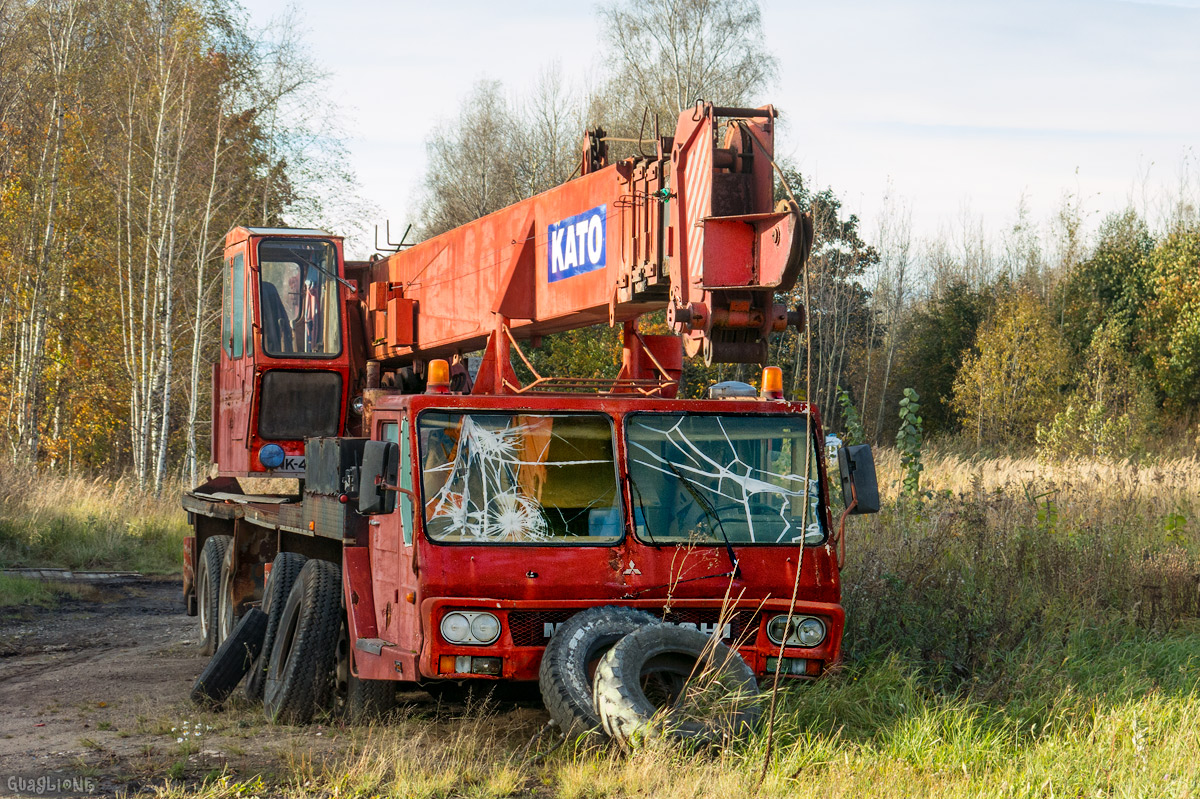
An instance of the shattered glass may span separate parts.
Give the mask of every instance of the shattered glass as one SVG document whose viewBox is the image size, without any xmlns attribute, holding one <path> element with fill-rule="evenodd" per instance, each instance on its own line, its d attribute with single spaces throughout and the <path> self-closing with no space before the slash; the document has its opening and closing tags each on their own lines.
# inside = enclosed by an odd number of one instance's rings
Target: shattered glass
<svg viewBox="0 0 1200 799">
<path fill-rule="evenodd" d="M 444 541 L 601 544 L 619 540 L 622 534 L 622 515 L 618 494 L 611 418 L 599 415 L 553 415 L 486 413 L 454 413 L 426 411 L 419 419 L 426 529 L 432 539 Z"/>
<path fill-rule="evenodd" d="M 820 487 L 816 447 L 804 416 L 740 416 L 665 414 L 634 414 L 627 419 L 626 432 L 633 509 L 638 538 L 651 543 L 677 543 L 682 542 L 747 544 L 820 543 L 826 538 L 825 523 L 820 512 Z"/>
</svg>

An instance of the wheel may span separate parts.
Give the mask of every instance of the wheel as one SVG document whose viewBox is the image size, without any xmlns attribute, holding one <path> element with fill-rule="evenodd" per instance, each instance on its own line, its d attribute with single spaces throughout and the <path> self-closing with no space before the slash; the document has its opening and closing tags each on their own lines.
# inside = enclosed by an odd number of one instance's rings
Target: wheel
<svg viewBox="0 0 1200 799">
<path fill-rule="evenodd" d="M 261 652 L 268 616 L 257 608 L 252 608 L 243 617 L 221 645 L 194 683 L 190 696 L 193 702 L 200 704 L 217 705 L 224 701 L 233 691 Z"/>
<path fill-rule="evenodd" d="M 345 714 L 353 724 L 365 723 L 381 718 L 395 706 L 396 681 L 364 679 L 354 675 L 351 668 L 353 653 L 349 637 L 347 620 L 343 609 L 337 647 L 336 692 Z"/>
<path fill-rule="evenodd" d="M 344 703 L 345 711 L 352 723 L 360 724 L 383 718 L 396 705 L 396 682 L 388 680 L 363 679 L 350 674 L 347 679 Z"/>
<path fill-rule="evenodd" d="M 328 705 L 337 657 L 337 640 L 341 618 L 341 583 L 339 566 L 327 561 L 312 559 L 305 562 L 284 606 L 270 656 L 264 687 L 264 706 L 268 719 L 276 723 L 308 723 L 316 711 Z"/>
<path fill-rule="evenodd" d="M 196 582 L 197 613 L 202 654 L 209 655 L 213 654 L 221 642 L 218 618 L 220 611 L 220 576 L 227 549 L 231 546 L 232 538 L 223 534 L 207 537 L 201 550 L 197 569 Z"/>
<path fill-rule="evenodd" d="M 721 745 L 756 728 L 761 712 L 760 696 L 753 671 L 738 654 L 700 631 L 665 624 L 641 627 L 620 640 L 600 661 L 593 687 L 593 700 L 604 730 L 626 748 L 633 748 L 649 738 L 667 736 L 703 744 Z"/>
<path fill-rule="evenodd" d="M 233 561 L 237 549 L 231 541 L 226 548 L 220 571 L 218 615 L 219 642 L 223 642 L 230 634 L 240 619 L 233 598 Z"/>
<path fill-rule="evenodd" d="M 245 694 L 251 701 L 261 701 L 263 697 L 266 673 L 282 614 L 289 595 L 307 558 L 301 554 L 289 552 L 283 552 L 276 555 L 265 585 L 262 609 L 267 615 L 267 623 L 262 646 L 262 653 L 253 665 L 245 685 Z"/>
<path fill-rule="evenodd" d="M 587 609 L 575 614 L 556 631 L 545 648 L 539 671 L 539 686 L 546 708 L 568 739 L 603 731 L 592 701 L 592 678 L 600 658 L 624 636 L 645 625 L 658 623 L 659 619 L 646 612 L 626 607 L 602 606 Z"/>
</svg>

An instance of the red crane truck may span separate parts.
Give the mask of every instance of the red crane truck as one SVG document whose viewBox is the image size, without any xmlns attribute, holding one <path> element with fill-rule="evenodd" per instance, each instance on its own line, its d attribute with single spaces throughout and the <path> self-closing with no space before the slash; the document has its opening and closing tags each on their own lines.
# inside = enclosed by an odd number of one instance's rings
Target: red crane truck
<svg viewBox="0 0 1200 799">
<path fill-rule="evenodd" d="M 774 108 L 723 108 L 701 103 L 681 114 L 673 136 L 659 137 L 653 154 L 610 163 L 602 130 L 585 135 L 580 177 L 449 232 L 367 262 L 344 262 L 342 238 L 316 230 L 236 227 L 225 238 L 222 351 L 212 373 L 214 478 L 183 496 L 193 534 L 184 545 L 184 596 L 209 652 L 233 633 L 238 619 L 261 603 L 267 617 L 264 647 L 247 689 L 263 694 L 271 717 L 304 720 L 332 697 L 320 674 L 334 668 L 353 705 L 384 707 L 400 682 L 431 687 L 470 680 L 534 681 L 555 630 L 587 608 L 631 608 L 721 638 L 759 677 L 776 669 L 788 677 L 815 678 L 838 661 L 844 620 L 820 422 L 815 407 L 783 398 L 778 369 L 767 367 L 760 391 L 744 383 L 717 384 L 701 400 L 677 397 L 684 354 L 713 362 L 764 364 L 771 335 L 804 324 L 804 309 L 783 307 L 776 298 L 793 287 L 813 242 L 810 218 L 791 201 L 773 202 Z M 577 379 L 538 375 L 522 348 L 546 335 L 606 322 L 623 328 L 623 356 L 617 379 Z M 868 449 L 842 454 L 844 481 L 864 513 L 878 506 Z M 671 335 L 649 335 L 639 330 L 639 317 L 665 309 Z M 464 368 L 463 353 L 484 350 L 476 375 Z M 289 478 L 282 491 L 247 478 Z"/>
</svg>

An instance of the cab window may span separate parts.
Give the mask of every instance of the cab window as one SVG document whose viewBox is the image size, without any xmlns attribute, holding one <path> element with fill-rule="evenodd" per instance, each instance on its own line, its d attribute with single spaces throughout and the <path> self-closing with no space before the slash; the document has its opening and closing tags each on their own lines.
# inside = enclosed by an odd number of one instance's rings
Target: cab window
<svg viewBox="0 0 1200 799">
<path fill-rule="evenodd" d="M 337 277 L 338 261 L 335 247 L 329 241 L 311 240 L 295 241 L 268 239 L 259 243 L 259 299 L 263 350 L 272 357 L 336 357 L 341 351 L 340 307 Z"/>
</svg>

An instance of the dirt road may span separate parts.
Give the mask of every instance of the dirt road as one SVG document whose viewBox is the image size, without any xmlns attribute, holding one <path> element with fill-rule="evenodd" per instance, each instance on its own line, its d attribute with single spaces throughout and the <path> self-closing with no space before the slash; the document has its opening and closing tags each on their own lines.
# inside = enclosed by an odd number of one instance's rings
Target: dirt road
<svg viewBox="0 0 1200 799">
<path fill-rule="evenodd" d="M 189 689 L 206 662 L 195 640 L 194 620 L 182 614 L 179 579 L 141 579 L 88 587 L 81 598 L 65 600 L 53 609 L 25 608 L 0 610 L 0 796 L 34 795 L 30 781 L 42 777 L 74 779 L 86 788 L 69 795 L 104 795 L 150 793 L 166 779 L 192 784 L 221 772 L 240 777 L 255 774 L 286 781 L 290 764 L 343 756 L 361 736 L 332 716 L 305 728 L 266 725 L 261 709 L 243 701 L 239 690 L 223 712 L 200 711 L 187 700 Z M 520 729 L 536 729 L 546 718 L 540 708 L 509 708 L 505 720 Z M 411 698 L 409 707 L 433 720 L 443 707 L 421 692 Z"/>
</svg>

